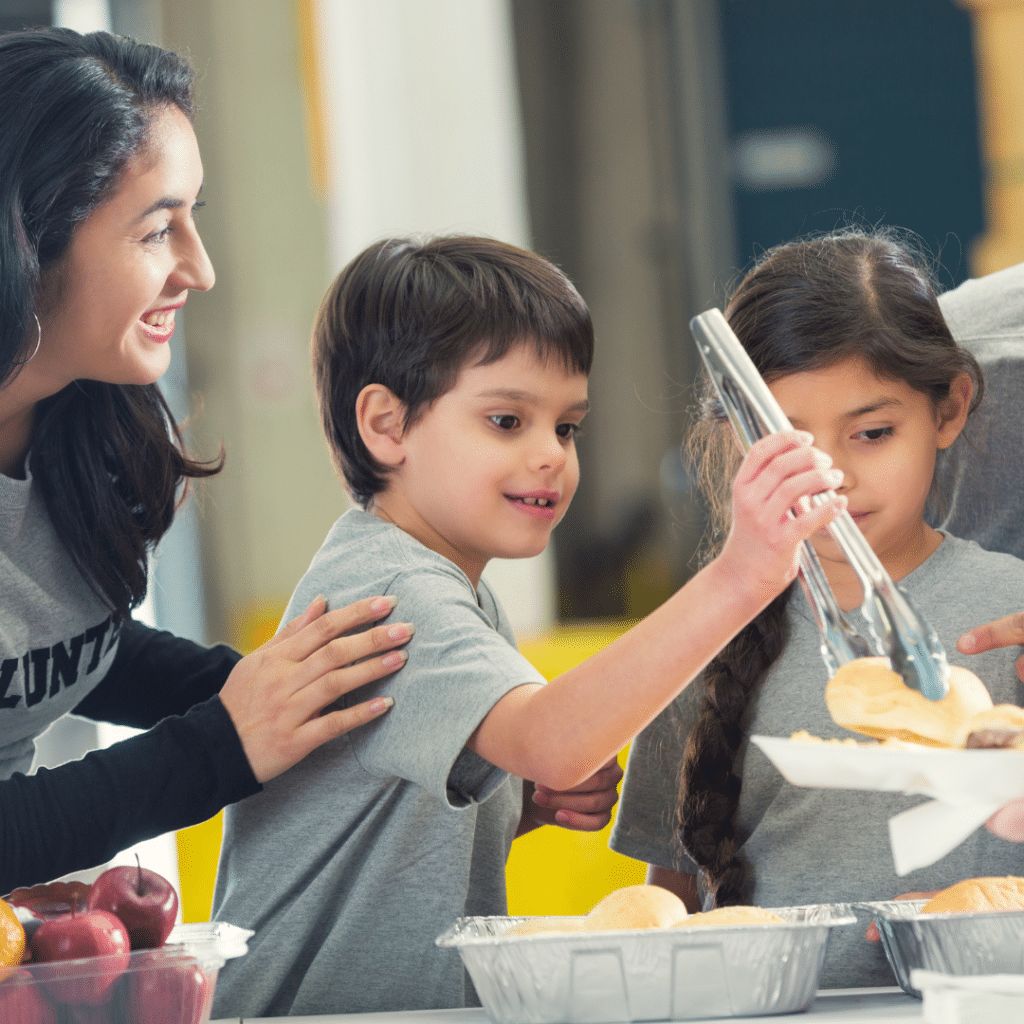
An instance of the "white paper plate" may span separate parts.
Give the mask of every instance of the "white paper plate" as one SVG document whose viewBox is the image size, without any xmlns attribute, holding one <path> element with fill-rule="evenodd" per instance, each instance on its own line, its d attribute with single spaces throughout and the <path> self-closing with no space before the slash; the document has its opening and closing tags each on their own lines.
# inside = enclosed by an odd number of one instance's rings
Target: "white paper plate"
<svg viewBox="0 0 1024 1024">
<path fill-rule="evenodd" d="M 946 803 L 960 806 L 990 804 L 999 806 L 1024 796 L 1024 752 L 1016 750 L 947 750 L 906 744 L 896 747 L 863 745 L 854 747 L 828 743 L 808 743 L 781 738 L 755 735 L 751 738 L 791 784 L 807 787 L 900 792 L 912 795 L 925 795 Z"/>
</svg>

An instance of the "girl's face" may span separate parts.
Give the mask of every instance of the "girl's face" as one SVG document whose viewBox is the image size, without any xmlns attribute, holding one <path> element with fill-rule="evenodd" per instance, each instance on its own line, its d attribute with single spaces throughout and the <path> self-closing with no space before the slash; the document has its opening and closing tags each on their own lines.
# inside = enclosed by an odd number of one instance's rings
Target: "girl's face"
<svg viewBox="0 0 1024 1024">
<path fill-rule="evenodd" d="M 955 379 L 949 399 L 938 410 L 929 397 L 903 382 L 879 378 L 863 359 L 853 357 L 823 369 L 786 375 L 768 386 L 795 427 L 813 433 L 815 446 L 828 454 L 845 475 L 838 492 L 849 497 L 848 511 L 891 576 L 898 580 L 922 563 L 940 543 L 940 536 L 924 523 L 923 512 L 932 481 L 937 451 L 949 447 L 963 429 L 973 387 L 967 373 Z M 828 574 L 830 568 L 846 573 L 846 562 L 836 542 L 824 532 L 811 540 Z"/>
<path fill-rule="evenodd" d="M 185 303 L 189 289 L 206 290 L 214 284 L 214 273 L 192 217 L 203 182 L 203 170 L 195 134 L 186 116 L 171 104 L 154 114 L 149 147 L 129 161 L 118 190 L 75 230 L 66 254 L 46 276 L 40 305 L 41 341 L 38 353 L 25 367 L 51 394 L 78 378 L 117 384 L 150 384 L 166 371 L 170 359 L 169 342 L 175 326 L 175 311 Z"/>
</svg>

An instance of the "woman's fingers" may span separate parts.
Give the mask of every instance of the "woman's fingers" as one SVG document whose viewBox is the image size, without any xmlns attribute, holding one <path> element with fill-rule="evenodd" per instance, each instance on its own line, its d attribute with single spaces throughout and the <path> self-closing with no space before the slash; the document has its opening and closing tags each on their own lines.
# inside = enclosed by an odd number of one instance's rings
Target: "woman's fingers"
<svg viewBox="0 0 1024 1024">
<path fill-rule="evenodd" d="M 416 631 L 412 623 L 397 622 L 376 626 L 360 632 L 334 638 L 307 657 L 304 664 L 306 680 L 320 679 L 325 680 L 337 670 L 370 657 L 375 654 L 391 650 L 405 644 Z M 336 697 L 362 683 L 357 683 L 335 693 Z M 338 678 L 347 680 L 351 676 L 346 674 Z"/>
<path fill-rule="evenodd" d="M 394 597 L 373 597 L 360 600 L 337 610 L 325 611 L 307 621 L 307 617 L 323 598 L 318 598 L 304 613 L 281 630 L 277 638 L 285 653 L 292 661 L 302 661 L 335 639 L 390 614 L 397 602 Z M 288 627 L 294 627 L 283 637 Z"/>
<path fill-rule="evenodd" d="M 347 655 L 342 654 L 337 657 L 346 661 L 321 673 L 315 673 L 309 682 L 295 689 L 292 712 L 304 721 L 315 717 L 327 706 L 345 694 L 391 674 L 403 666 L 408 659 L 408 653 L 404 650 L 390 650 L 378 657 L 365 657 L 353 663 L 347 663 Z M 379 650 L 395 644 L 394 639 L 373 648 Z"/>
<path fill-rule="evenodd" d="M 386 712 L 390 700 L 366 702 L 356 707 L 321 715 L 322 710 L 344 693 L 398 671 L 407 659 L 407 653 L 393 649 L 405 643 L 415 630 L 409 623 L 390 623 L 340 637 L 339 633 L 365 625 L 390 613 L 396 602 L 390 598 L 369 598 L 333 612 L 324 612 L 322 599 L 313 602 L 305 612 L 283 628 L 280 635 L 237 663 L 221 691 L 220 699 L 231 718 L 257 780 L 264 782 L 294 765 L 319 744 Z"/>
<path fill-rule="evenodd" d="M 296 763 L 319 746 L 328 741 L 339 737 L 383 715 L 395 703 L 391 697 L 380 696 L 345 709 L 336 710 L 314 718 L 304 724 L 296 731 L 295 738 L 296 748 L 299 753 Z"/>
</svg>

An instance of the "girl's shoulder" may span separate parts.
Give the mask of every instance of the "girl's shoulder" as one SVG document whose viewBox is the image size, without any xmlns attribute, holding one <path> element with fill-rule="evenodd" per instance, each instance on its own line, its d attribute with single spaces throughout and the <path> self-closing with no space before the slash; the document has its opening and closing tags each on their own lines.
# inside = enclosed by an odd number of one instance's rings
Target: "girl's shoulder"
<svg viewBox="0 0 1024 1024">
<path fill-rule="evenodd" d="M 1024 561 L 1010 554 L 986 550 L 973 540 L 968 540 L 943 532 L 943 542 L 931 557 L 902 582 L 912 594 L 915 590 L 948 595 L 949 600 L 959 603 L 977 601 L 984 604 L 1010 596 L 1016 602 L 1024 602 Z"/>
<path fill-rule="evenodd" d="M 948 566 L 962 572 L 973 566 L 984 567 L 989 570 L 998 568 L 1007 573 L 1024 574 L 1024 560 L 1008 553 L 984 548 L 976 541 L 956 536 L 945 531 L 941 531 L 944 537 L 943 543 L 936 552 L 948 557 Z"/>
</svg>

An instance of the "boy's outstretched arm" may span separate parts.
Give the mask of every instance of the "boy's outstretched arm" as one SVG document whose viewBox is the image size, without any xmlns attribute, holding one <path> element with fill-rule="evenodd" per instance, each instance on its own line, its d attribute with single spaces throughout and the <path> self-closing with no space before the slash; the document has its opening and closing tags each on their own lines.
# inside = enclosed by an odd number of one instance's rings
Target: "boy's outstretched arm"
<svg viewBox="0 0 1024 1024">
<path fill-rule="evenodd" d="M 523 810 L 516 836 L 520 836 L 543 825 L 549 824 L 580 831 L 600 831 L 609 823 L 612 809 L 618 801 L 618 785 L 624 775 L 617 758 L 613 758 L 592 776 L 569 791 L 558 791 L 524 780 L 523 791 Z"/>
<path fill-rule="evenodd" d="M 815 508 L 806 498 L 840 484 L 827 455 L 810 447 L 810 434 L 791 431 L 763 438 L 746 454 L 733 485 L 733 525 L 721 554 L 649 616 L 594 656 L 544 686 L 528 684 L 510 691 L 493 706 L 467 744 L 485 759 L 517 775 L 556 790 L 569 790 L 590 776 L 638 733 L 701 671 L 723 646 L 797 576 L 799 543 L 829 523 L 847 504 L 841 495 Z"/>
</svg>

